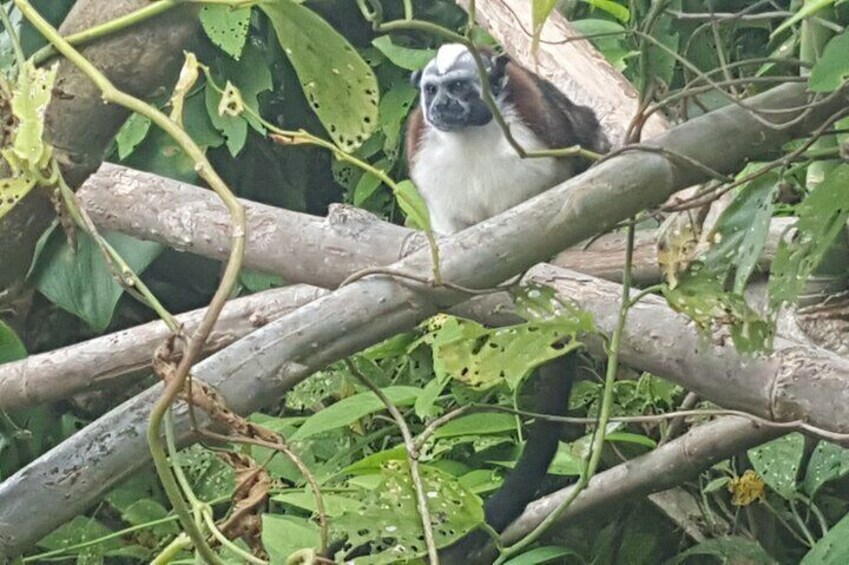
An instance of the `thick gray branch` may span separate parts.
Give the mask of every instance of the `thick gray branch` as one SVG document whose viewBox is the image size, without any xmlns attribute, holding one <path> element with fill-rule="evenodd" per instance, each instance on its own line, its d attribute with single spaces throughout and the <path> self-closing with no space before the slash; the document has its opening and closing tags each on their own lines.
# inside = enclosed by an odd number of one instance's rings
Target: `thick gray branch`
<svg viewBox="0 0 849 565">
<path fill-rule="evenodd" d="M 358 280 L 277 320 L 195 366 L 194 375 L 215 385 L 234 411 L 246 413 L 268 404 L 319 368 L 414 325 L 428 315 L 461 302 L 466 297 L 455 291 L 414 284 L 395 277 L 372 276 Z M 580 241 L 664 200 L 677 190 L 704 179 L 701 170 L 661 154 L 633 152 L 618 156 L 515 208 L 441 242 L 443 275 L 447 281 L 469 287 L 490 287 Z M 0 553 L 16 553 L 91 504 L 105 491 L 148 461 L 144 435 L 149 407 L 160 391 L 156 386 L 123 404 L 6 480 L 0 488 Z M 725 172 L 736 171 L 747 160 L 816 127 L 846 102 L 832 99 L 810 110 L 791 126 L 780 130 L 766 128 L 739 106 L 723 108 L 679 126 L 655 141 L 658 145 L 703 161 L 708 167 Z M 807 93 L 797 85 L 780 87 L 747 101 L 756 108 L 795 109 L 807 103 Z M 427 276 L 431 270 L 428 250 L 420 250 L 390 267 L 397 272 Z M 846 394 L 845 386 L 835 391 L 833 378 L 826 383 L 790 383 L 807 393 L 806 387 L 823 387 L 810 397 Z M 189 441 L 184 405 L 174 411 L 180 441 Z M 48 516 L 34 514 L 31 508 L 54 507 Z M 785 120 L 799 116 L 800 110 L 786 110 Z"/>
<path fill-rule="evenodd" d="M 79 393 L 98 389 L 112 383 L 119 377 L 151 368 L 153 350 L 172 334 L 163 321 L 156 321 L 53 351 L 28 357 L 20 361 L 0 365 L 0 410 L 14 409 L 59 400 Z M 297 285 L 268 291 L 228 302 L 205 346 L 204 355 L 220 350 L 238 339 L 273 320 L 317 298 L 327 292 L 307 285 Z M 199 309 L 176 317 L 187 335 L 191 335 L 207 309 Z"/>
<path fill-rule="evenodd" d="M 742 418 L 724 417 L 692 429 L 682 436 L 644 455 L 620 464 L 593 477 L 588 486 L 573 502 L 563 516 L 563 521 L 610 510 L 612 504 L 620 504 L 624 501 L 666 489 L 696 477 L 701 471 L 717 462 L 783 434 L 781 430 L 767 429 Z M 573 487 L 568 487 L 531 503 L 523 514 L 502 535 L 506 543 L 513 543 L 531 531 L 569 496 Z"/>
</svg>

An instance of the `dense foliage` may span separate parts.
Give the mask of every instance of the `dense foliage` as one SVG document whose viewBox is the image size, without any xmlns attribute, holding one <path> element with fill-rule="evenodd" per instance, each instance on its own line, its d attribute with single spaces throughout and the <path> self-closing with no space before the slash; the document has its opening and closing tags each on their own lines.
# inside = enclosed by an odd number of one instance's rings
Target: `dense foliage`
<svg viewBox="0 0 849 565">
<path fill-rule="evenodd" d="M 432 496 L 433 534 L 440 547 L 459 538 L 482 521 L 480 498 L 495 490 L 521 450 L 533 386 L 525 386 L 532 369 L 547 360 L 582 348 L 581 341 L 596 333 L 592 317 L 538 287 L 514 290 L 525 323 L 495 330 L 443 314 L 314 375 L 250 422 L 280 435 L 320 487 L 322 510 L 299 463 L 268 445 L 195 445 L 173 457 L 185 494 L 200 517 L 205 511 L 233 541 L 215 547 L 225 562 L 244 562 L 247 554 L 279 564 L 296 555 L 308 562 L 323 541 L 318 514 L 327 518 L 337 560 L 359 554 L 356 563 L 387 563 L 419 559 L 427 554 L 404 439 L 386 404 L 397 408 L 421 451 L 419 487 Z M 265 0 L 252 6 L 205 5 L 198 14 L 206 37 L 187 59 L 177 88 L 152 103 L 177 117 L 232 190 L 242 198 L 321 216 L 333 202 L 348 202 L 393 222 L 426 228 L 428 215 L 407 176 L 402 158 L 404 119 L 417 98 L 408 74 L 424 65 L 451 32 L 494 47 L 496 41 L 451 0 L 402 2 Z M 813 303 L 845 291 L 849 269 L 845 252 L 849 189 L 845 111 L 815 137 L 799 140 L 730 177 L 719 175 L 669 216 L 648 210 L 637 222 L 638 229 L 659 229 L 665 282 L 653 289 L 708 331 L 724 325 L 738 350 L 756 354 L 772 347 L 776 318 L 782 307 Z M 849 555 L 849 450 L 824 440 L 794 432 L 718 464 L 675 489 L 699 515 L 670 514 L 644 500 L 626 500 L 604 516 L 557 528 L 509 563 L 652 563 L 669 562 L 844 563 Z M 534 0 L 537 30 L 556 7 L 635 85 L 647 107 L 678 123 L 783 83 L 801 82 L 825 96 L 840 90 L 849 75 L 849 2 L 819 0 L 806 2 Z M 27 283 L 37 291 L 24 323 L 0 324 L 0 364 L 151 321 L 157 314 L 115 282 L 98 241 L 72 224 L 67 211 L 40 243 Z M 81 563 L 192 562 L 192 554 L 155 472 L 142 472 L 112 491 L 100 504 L 40 541 L 23 562 L 74 559 Z M 16 40 L 28 58 L 48 43 L 6 2 L 15 33 L 3 34 L 4 106 L 10 106 L 17 126 L 6 133 L 3 157 L 14 174 L 0 184 L 0 217 L 39 184 L 52 159 L 51 147 L 41 141 L 43 109 L 49 102 L 53 76 L 15 58 Z M 55 404 L 0 414 L 0 479 L 7 477 L 121 401 L 129 391 L 112 389 Z M 221 277 L 220 263 L 112 232 L 103 236 L 171 313 L 208 305 Z M 574 483 L 586 469 L 604 397 L 605 359 L 586 359 L 587 373 L 569 399 L 573 414 L 587 421 L 568 425 L 543 491 Z M 148 118 L 133 113 L 117 135 L 108 160 L 187 182 L 201 183 L 194 160 Z M 614 416 L 652 415 L 673 411 L 684 403 L 687 391 L 657 376 L 620 366 L 611 394 Z M 681 433 L 681 422 L 660 418 L 607 424 L 600 466 L 608 468 L 651 451 Z M 796 217 L 796 237 L 781 239 L 769 270 L 760 262 L 772 219 Z M 680 221 L 720 197 L 728 200 L 707 237 Z M 241 270 L 237 293 L 250 294 L 286 284 L 278 275 Z M 61 22 L 74 0 L 31 2 L 53 23 Z M 404 19 L 409 4 L 417 21 L 436 23 L 443 31 L 412 25 L 379 32 L 380 23 Z M 767 308 L 756 308 L 743 293 L 765 280 Z M 459 408 L 463 414 L 433 429 L 429 423 Z M 132 381 L 132 393 L 156 381 L 147 374 Z M 712 417 L 706 410 L 692 414 L 686 425 Z M 713 245 L 695 250 L 700 239 Z"/>
</svg>

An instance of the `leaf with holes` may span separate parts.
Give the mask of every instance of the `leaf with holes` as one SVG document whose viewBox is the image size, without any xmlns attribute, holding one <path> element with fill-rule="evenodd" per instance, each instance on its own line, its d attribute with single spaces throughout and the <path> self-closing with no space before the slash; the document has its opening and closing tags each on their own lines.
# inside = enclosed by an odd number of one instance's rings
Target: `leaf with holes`
<svg viewBox="0 0 849 565">
<path fill-rule="evenodd" d="M 435 373 L 440 377 L 447 374 L 469 386 L 477 388 L 487 388 L 505 382 L 514 390 L 518 387 L 522 380 L 531 370 L 547 361 L 564 355 L 580 347 L 581 343 L 576 339 L 578 334 L 588 331 L 587 319 L 562 317 L 551 321 L 521 324 L 502 328 L 488 329 L 469 321 L 462 321 L 460 335 L 455 339 L 447 340 L 433 346 Z"/>
<path fill-rule="evenodd" d="M 804 435 L 797 433 L 792 433 L 749 450 L 748 457 L 757 473 L 772 490 L 784 498 L 790 500 L 795 498 L 797 489 L 797 480 L 804 450 Z"/>
<path fill-rule="evenodd" d="M 798 221 L 796 238 L 791 242 L 781 241 L 774 259 L 769 284 L 769 293 L 771 306 L 776 309 L 785 303 L 793 303 L 804 288 L 810 276 L 831 247 L 835 239 L 844 231 L 846 222 L 849 217 L 849 190 L 845 190 L 849 183 L 849 164 L 842 164 L 829 171 L 828 175 L 807 196 L 797 208 Z"/>
<path fill-rule="evenodd" d="M 354 512 L 347 512 L 332 522 L 334 537 L 346 538 L 348 549 L 355 549 L 371 543 L 368 557 L 357 557 L 357 564 L 379 564 L 404 562 L 426 554 L 426 547 L 423 541 L 421 520 L 416 505 L 416 494 L 406 461 L 391 461 L 381 468 L 382 483 L 376 488 L 366 493 L 359 507 Z M 422 486 L 426 496 L 435 541 L 438 547 L 444 547 L 451 544 L 484 520 L 480 499 L 462 486 L 454 477 L 431 467 L 420 466 Z M 347 556 L 344 549 L 334 557 L 339 561 L 344 560 Z"/>
<path fill-rule="evenodd" d="M 251 13 L 250 7 L 235 9 L 229 5 L 211 5 L 203 6 L 200 13 L 200 18 L 204 31 L 212 42 L 237 61 L 240 59 L 247 37 L 249 28 Z"/>
<path fill-rule="evenodd" d="M 19 74 L 19 78 L 12 95 L 11 104 L 12 113 L 18 121 L 11 148 L 3 150 L 3 154 L 15 172 L 28 169 L 35 171 L 44 169 L 52 156 L 51 147 L 44 142 L 44 116 L 52 95 L 52 90 L 59 64 L 54 64 L 48 69 L 33 67 L 32 62 L 27 62 Z"/>
<path fill-rule="evenodd" d="M 743 296 L 725 291 L 724 284 L 724 273 L 717 273 L 706 268 L 702 262 L 695 262 L 680 276 L 678 285 L 674 288 L 664 288 L 664 294 L 668 303 L 674 310 L 686 314 L 704 331 L 710 331 L 714 325 L 726 326 L 730 332 L 735 346 L 740 352 L 749 353 L 761 351 L 771 345 L 774 328 L 747 304 Z"/>
<path fill-rule="evenodd" d="M 2 219 L 35 185 L 35 180 L 27 176 L 20 176 L 20 177 L 0 179 L 0 219 Z"/>
<path fill-rule="evenodd" d="M 849 30 L 845 30 L 843 33 L 831 39 L 825 47 L 824 51 L 811 70 L 809 77 L 809 88 L 816 92 L 831 92 L 841 87 L 849 77 L 849 58 L 847 54 L 849 50 Z"/>
<path fill-rule="evenodd" d="M 814 449 L 807 464 L 804 480 L 804 488 L 810 497 L 814 497 L 822 486 L 830 481 L 836 480 L 849 475 L 849 449 L 836 444 L 821 440 Z"/>
<path fill-rule="evenodd" d="M 773 201 L 779 187 L 779 177 L 777 173 L 769 172 L 748 183 L 722 213 L 708 239 L 713 244 L 703 259 L 706 266 L 713 271 L 726 271 L 733 270 L 735 274 L 733 292 L 741 295 L 748 279 L 755 267 L 766 240 L 773 209 Z"/>
<path fill-rule="evenodd" d="M 345 151 L 350 152 L 360 146 L 372 133 L 377 125 L 379 95 L 377 80 L 372 70 L 345 38 L 314 12 L 289 0 L 272 1 L 266 0 L 258 4 L 269 18 L 284 51 L 293 65 L 308 102 L 334 141 Z"/>
</svg>

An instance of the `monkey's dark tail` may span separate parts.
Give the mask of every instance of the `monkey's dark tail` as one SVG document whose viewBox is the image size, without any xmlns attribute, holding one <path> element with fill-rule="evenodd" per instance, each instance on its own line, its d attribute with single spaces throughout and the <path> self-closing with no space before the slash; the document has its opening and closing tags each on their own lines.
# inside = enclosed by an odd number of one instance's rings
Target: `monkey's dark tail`
<svg viewBox="0 0 849 565">
<path fill-rule="evenodd" d="M 528 503 L 534 499 L 557 449 L 562 424 L 538 419 L 529 430 L 524 450 L 516 464 L 505 479 L 498 491 L 488 498 L 484 505 L 485 522 L 497 532 L 502 531 L 523 512 Z M 534 410 L 538 413 L 560 416 L 567 414 L 569 394 L 577 369 L 577 354 L 569 354 L 554 360 L 539 368 L 537 372 Z M 488 563 L 492 560 L 479 552 L 490 539 L 482 530 L 476 530 L 439 554 L 442 565 Z"/>
</svg>

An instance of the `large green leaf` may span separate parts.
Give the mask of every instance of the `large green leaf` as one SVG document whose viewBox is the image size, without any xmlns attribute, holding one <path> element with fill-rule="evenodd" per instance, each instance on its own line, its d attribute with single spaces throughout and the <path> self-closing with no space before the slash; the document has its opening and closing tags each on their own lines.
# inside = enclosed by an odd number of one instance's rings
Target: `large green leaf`
<svg viewBox="0 0 849 565">
<path fill-rule="evenodd" d="M 61 230 L 53 230 L 38 260 L 34 280 L 37 289 L 55 304 L 81 318 L 97 331 L 104 331 L 108 325 L 123 290 L 115 280 L 100 250 L 92 238 L 84 232 L 78 232 L 76 252 L 69 246 Z M 111 233 L 103 235 L 137 274 L 141 273 L 163 249 L 159 243 L 144 242 L 119 233 Z"/>
<path fill-rule="evenodd" d="M 306 420 L 302 426 L 291 436 L 290 440 L 303 440 L 313 435 L 351 424 L 359 419 L 368 415 L 385 409 L 385 405 L 381 401 L 373 392 L 363 392 L 346 398 L 318 412 Z M 416 398 L 421 392 L 421 388 L 406 386 L 392 386 L 381 390 L 394 404 L 401 406 L 413 404 Z"/>
<path fill-rule="evenodd" d="M 809 87 L 812 91 L 821 92 L 830 92 L 838 89 L 849 77 L 849 29 L 829 41 L 822 54 L 813 67 L 809 76 Z"/>
<path fill-rule="evenodd" d="M 334 141 L 345 151 L 352 151 L 361 145 L 371 134 L 377 125 L 379 95 L 377 79 L 369 66 L 343 36 L 310 9 L 287 0 L 265 0 L 258 5 L 269 18 L 275 30 L 279 42 L 295 69 L 307 100 Z"/>
<path fill-rule="evenodd" d="M 755 470 L 771 489 L 786 499 L 793 499 L 796 495 L 798 474 L 800 469 L 804 448 L 804 437 L 798 433 L 792 433 L 749 450 L 748 456 Z"/>
<path fill-rule="evenodd" d="M 422 535 L 421 519 L 416 508 L 416 495 L 406 462 L 393 461 L 384 465 L 381 471 L 383 481 L 378 487 L 366 493 L 359 507 L 335 519 L 332 525 L 335 531 L 348 540 L 350 548 L 357 548 L 366 543 L 374 543 L 370 548 L 370 555 L 355 559 L 358 564 L 386 564 L 404 562 L 427 554 Z M 464 533 L 482 522 L 483 514 L 480 499 L 465 488 L 453 477 L 432 467 L 420 466 L 422 487 L 427 495 L 427 503 L 430 513 L 432 529 L 437 546 L 444 547 L 459 539 Z M 346 556 L 340 552 L 335 555 L 337 560 L 343 560 Z"/>
</svg>

